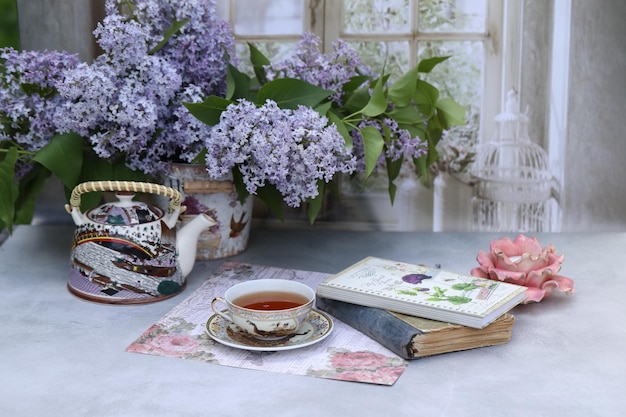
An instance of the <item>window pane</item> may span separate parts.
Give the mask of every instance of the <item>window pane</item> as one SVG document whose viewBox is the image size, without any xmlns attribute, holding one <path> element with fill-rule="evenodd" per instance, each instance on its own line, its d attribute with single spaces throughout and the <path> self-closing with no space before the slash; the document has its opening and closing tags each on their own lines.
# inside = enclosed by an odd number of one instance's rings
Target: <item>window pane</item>
<svg viewBox="0 0 626 417">
<path fill-rule="evenodd" d="M 437 87 L 440 91 L 442 97 L 452 97 L 457 102 L 465 107 L 466 126 L 454 127 L 449 135 L 473 148 L 477 142 L 479 127 L 483 84 L 482 80 L 483 56 L 483 43 L 478 41 L 455 42 L 449 41 L 435 41 L 431 42 L 420 42 L 418 50 L 419 60 L 434 56 L 451 56 L 451 58 L 437 65 L 431 73 L 425 74 L 424 79 Z"/>
<path fill-rule="evenodd" d="M 344 0 L 344 24 L 345 32 L 350 34 L 369 33 L 410 33 L 410 9 L 409 0 Z"/>
<path fill-rule="evenodd" d="M 409 49 L 410 47 L 408 42 L 364 42 L 352 42 L 350 43 L 357 51 L 362 60 L 370 67 L 374 75 L 385 73 L 391 74 L 392 78 L 390 82 L 397 78 L 409 69 Z"/>
<path fill-rule="evenodd" d="M 277 62 L 290 56 L 296 48 L 296 43 L 292 42 L 253 42 L 256 47 L 267 57 L 273 62 Z M 247 43 L 236 43 L 236 52 L 239 59 L 239 65 L 236 67 L 241 71 L 251 76 L 254 76 L 254 72 L 251 65 L 249 47 Z"/>
<path fill-rule="evenodd" d="M 486 22 L 487 0 L 419 0 L 419 19 L 418 23 L 420 32 L 485 32 Z"/>
<path fill-rule="evenodd" d="M 303 26 L 303 14 L 304 0 L 238 0 L 231 2 L 234 22 L 234 30 L 236 35 L 286 35 L 301 34 Z"/>
</svg>

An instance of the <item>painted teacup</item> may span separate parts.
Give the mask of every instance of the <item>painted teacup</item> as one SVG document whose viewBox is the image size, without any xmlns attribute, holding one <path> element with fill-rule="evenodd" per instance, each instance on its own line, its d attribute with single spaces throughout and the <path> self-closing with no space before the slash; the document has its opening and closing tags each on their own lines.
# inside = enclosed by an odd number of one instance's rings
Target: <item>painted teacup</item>
<svg viewBox="0 0 626 417">
<path fill-rule="evenodd" d="M 251 336 L 263 340 L 276 340 L 284 338 L 295 333 L 307 318 L 315 301 L 315 291 L 307 285 L 295 281 L 280 279 L 260 279 L 243 282 L 235 285 L 226 290 L 223 297 L 214 297 L 210 305 L 213 311 L 229 322 L 233 323 Z M 215 305 L 221 302 L 228 306 L 226 311 L 221 310 Z"/>
</svg>

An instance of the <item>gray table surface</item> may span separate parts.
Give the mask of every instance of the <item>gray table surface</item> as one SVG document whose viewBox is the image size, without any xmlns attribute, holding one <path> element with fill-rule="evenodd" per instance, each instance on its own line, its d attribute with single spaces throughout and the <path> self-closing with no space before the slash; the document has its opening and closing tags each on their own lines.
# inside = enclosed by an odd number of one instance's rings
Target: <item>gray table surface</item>
<svg viewBox="0 0 626 417">
<path fill-rule="evenodd" d="M 199 286 L 222 261 L 197 262 L 183 293 L 169 300 L 138 306 L 109 306 L 76 299 L 66 289 L 72 226 L 20 226 L 0 248 L 0 416 L 17 416 L 287 416 L 619 416 L 626 410 L 626 309 L 625 234 L 536 234 L 542 244 L 553 243 L 565 257 L 562 273 L 575 281 L 576 293 L 568 298 L 560 293 L 540 303 L 516 307 L 512 341 L 504 345 L 414 360 L 396 383 L 390 387 L 241 369 L 165 357 L 128 353 L 123 350 L 144 331 Z M 253 263 L 334 273 L 369 255 L 410 262 L 440 265 L 445 269 L 467 274 L 476 264 L 476 253 L 502 234 L 470 233 L 341 232 L 322 230 L 273 230 L 254 228 L 248 249 L 233 258 Z"/>
</svg>

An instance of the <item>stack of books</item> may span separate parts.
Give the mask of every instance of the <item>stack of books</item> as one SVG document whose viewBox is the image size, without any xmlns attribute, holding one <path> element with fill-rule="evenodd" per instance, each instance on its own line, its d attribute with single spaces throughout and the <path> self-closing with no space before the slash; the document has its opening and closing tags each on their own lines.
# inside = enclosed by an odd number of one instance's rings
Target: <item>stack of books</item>
<svg viewBox="0 0 626 417">
<path fill-rule="evenodd" d="M 368 257 L 320 283 L 317 288 L 317 307 L 367 335 L 405 359 L 416 359 L 433 355 L 507 343 L 511 338 L 514 316 L 507 313 L 524 299 L 526 287 L 445 271 L 427 266 L 404 263 L 373 257 Z"/>
</svg>

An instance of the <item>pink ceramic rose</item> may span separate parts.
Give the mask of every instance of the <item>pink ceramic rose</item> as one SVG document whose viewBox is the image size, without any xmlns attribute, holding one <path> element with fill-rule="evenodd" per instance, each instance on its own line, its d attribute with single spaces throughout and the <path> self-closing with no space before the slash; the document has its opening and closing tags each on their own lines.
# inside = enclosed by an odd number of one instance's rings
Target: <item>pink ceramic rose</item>
<svg viewBox="0 0 626 417">
<path fill-rule="evenodd" d="M 536 238 L 530 238 L 520 233 L 513 241 L 506 237 L 492 241 L 490 245 L 490 252 L 479 251 L 477 259 L 480 266 L 472 269 L 471 275 L 498 281 L 504 281 L 528 287 L 523 303 L 538 302 L 550 295 L 555 288 L 569 295 L 574 292 L 574 282 L 570 279 L 558 274 L 565 256 L 556 254 L 556 250 L 552 244 L 542 247 Z"/>
</svg>

